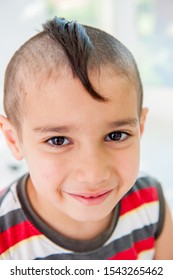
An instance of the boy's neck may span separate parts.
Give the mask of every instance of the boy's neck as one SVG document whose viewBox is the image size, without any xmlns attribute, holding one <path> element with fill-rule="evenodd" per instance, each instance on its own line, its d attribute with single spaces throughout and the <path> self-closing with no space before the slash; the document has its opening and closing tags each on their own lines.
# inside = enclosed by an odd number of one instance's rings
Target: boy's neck
<svg viewBox="0 0 173 280">
<path fill-rule="evenodd" d="M 80 222 L 72 219 L 57 209 L 49 205 L 49 206 L 45 208 L 45 202 L 40 199 L 38 199 L 34 188 L 33 187 L 30 179 L 28 179 L 27 184 L 27 194 L 32 207 L 37 214 L 46 224 L 59 233 L 68 238 L 79 240 L 91 240 L 95 238 L 108 229 L 111 223 L 113 213 L 111 213 L 103 219 L 98 221 L 84 222 Z"/>
</svg>

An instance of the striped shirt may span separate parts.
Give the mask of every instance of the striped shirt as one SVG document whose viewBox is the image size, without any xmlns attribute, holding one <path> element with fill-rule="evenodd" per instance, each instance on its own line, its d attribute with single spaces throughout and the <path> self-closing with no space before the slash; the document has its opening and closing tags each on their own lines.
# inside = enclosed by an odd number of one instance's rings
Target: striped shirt
<svg viewBox="0 0 173 280">
<path fill-rule="evenodd" d="M 109 259 L 116 260 L 130 260 L 141 259 L 150 260 L 154 258 L 155 250 L 155 241 L 161 232 L 163 227 L 164 219 L 164 199 L 161 187 L 157 181 L 151 177 L 146 176 L 138 178 L 135 184 L 130 190 L 120 201 L 115 207 L 114 214 L 110 227 L 96 238 L 94 240 L 84 241 L 75 240 L 67 238 L 56 232 L 45 223 L 33 210 L 28 200 L 25 188 L 27 175 L 25 175 L 20 180 L 1 192 L 0 197 L 0 259 L 5 260 L 13 259 L 14 260 L 54 259 L 58 260 L 93 260 Z"/>
</svg>

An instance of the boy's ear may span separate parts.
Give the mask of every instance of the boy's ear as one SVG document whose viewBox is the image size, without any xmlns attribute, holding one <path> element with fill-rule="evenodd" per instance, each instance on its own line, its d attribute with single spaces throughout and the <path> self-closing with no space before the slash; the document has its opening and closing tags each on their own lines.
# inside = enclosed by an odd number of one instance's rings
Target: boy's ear
<svg viewBox="0 0 173 280">
<path fill-rule="evenodd" d="M 142 111 L 140 119 L 140 131 L 141 137 L 144 131 L 145 124 L 147 115 L 149 110 L 147 109 L 149 108 L 143 108 Z"/>
<path fill-rule="evenodd" d="M 0 115 L 0 127 L 6 139 L 6 141 L 14 157 L 18 160 L 22 160 L 23 158 L 20 142 L 16 131 L 14 127 L 6 117 Z"/>
</svg>

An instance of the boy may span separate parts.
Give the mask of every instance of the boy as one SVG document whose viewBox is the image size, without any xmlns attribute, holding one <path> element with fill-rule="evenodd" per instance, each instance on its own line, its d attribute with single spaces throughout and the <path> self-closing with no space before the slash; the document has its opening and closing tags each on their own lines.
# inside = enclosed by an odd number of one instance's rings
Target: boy
<svg viewBox="0 0 173 280">
<path fill-rule="evenodd" d="M 56 18 L 43 25 L 44 30 L 28 41 L 15 53 L 6 70 L 4 93 L 4 106 L 7 117 L 0 116 L 0 123 L 8 144 L 15 158 L 19 160 L 25 157 L 29 172 L 1 193 L 1 212 L 0 249 L 1 259 L 173 259 L 173 243 L 168 241 L 173 239 L 173 228 L 170 213 L 165 203 L 160 185 L 155 179 L 145 176 L 138 178 L 139 164 L 140 137 L 143 133 L 147 109 L 142 107 L 142 85 L 136 64 L 132 55 L 123 45 L 110 35 L 100 30 L 90 27 L 81 25 L 75 21 L 70 22 L 62 18 Z"/>
</svg>

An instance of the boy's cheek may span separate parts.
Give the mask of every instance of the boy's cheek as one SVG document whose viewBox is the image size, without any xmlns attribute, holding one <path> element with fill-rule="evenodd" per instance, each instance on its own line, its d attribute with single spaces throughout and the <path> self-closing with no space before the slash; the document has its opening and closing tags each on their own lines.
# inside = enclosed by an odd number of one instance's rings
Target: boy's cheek
<svg viewBox="0 0 173 280">
<path fill-rule="evenodd" d="M 52 184 L 57 183 L 57 180 L 61 181 L 65 177 L 65 173 L 69 174 L 69 170 L 67 170 L 66 166 L 58 159 L 52 159 L 52 157 L 50 156 L 45 156 L 44 154 L 35 152 L 37 153 L 35 153 L 26 155 L 26 160 L 31 177 L 33 177 L 37 180 L 43 182 L 44 185 L 46 181 L 47 182 L 52 182 Z"/>
<path fill-rule="evenodd" d="M 136 140 L 133 146 L 127 151 L 127 150 L 121 153 L 123 154 L 119 155 L 119 159 L 118 163 L 116 160 L 116 166 L 118 171 L 119 169 L 119 175 L 122 180 L 123 180 L 122 185 L 127 185 L 127 187 L 128 189 L 128 186 L 132 186 L 136 180 L 137 177 L 139 172 L 140 162 L 140 140 Z"/>
</svg>

